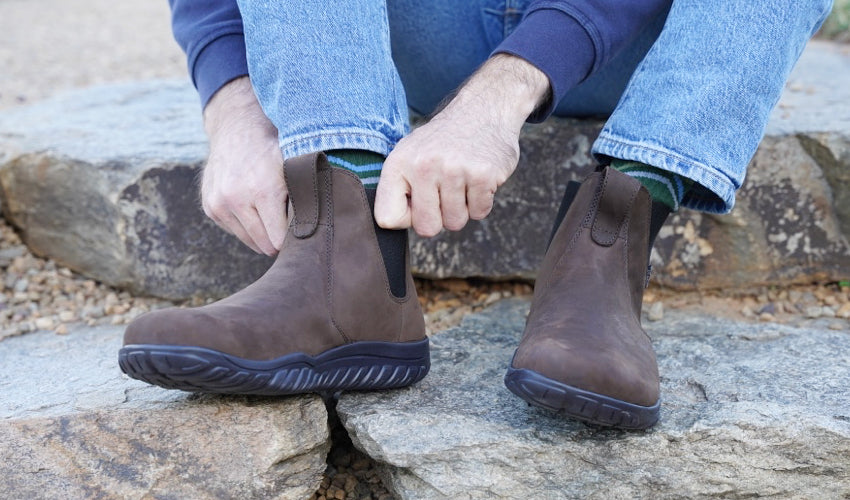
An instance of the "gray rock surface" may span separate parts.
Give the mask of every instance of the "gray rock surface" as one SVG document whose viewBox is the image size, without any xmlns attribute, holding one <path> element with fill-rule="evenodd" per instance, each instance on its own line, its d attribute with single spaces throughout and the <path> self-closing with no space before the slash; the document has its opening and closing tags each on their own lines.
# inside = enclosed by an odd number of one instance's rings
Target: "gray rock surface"
<svg viewBox="0 0 850 500">
<path fill-rule="evenodd" d="M 252 282 L 271 262 L 254 254 L 205 218 L 197 200 L 196 178 L 207 151 L 195 92 L 184 82 L 155 81 L 91 89 L 0 113 L 0 195 L 3 216 L 22 229 L 26 243 L 37 252 L 96 279 L 140 293 L 177 299 L 192 295 L 223 296 Z M 685 289 L 846 279 L 850 266 L 850 105 L 850 87 L 842 84 L 850 77 L 850 55 L 843 46 L 814 41 L 806 50 L 768 127 L 768 135 L 757 153 L 735 211 L 729 216 L 712 216 L 682 210 L 660 236 L 653 258 L 656 280 L 666 285 Z M 499 190 L 491 216 L 456 233 L 445 232 L 430 240 L 412 238 L 413 272 L 425 277 L 535 278 L 566 182 L 583 178 L 594 167 L 589 151 L 601 122 L 552 119 L 541 125 L 527 125 L 522 138 L 522 159 L 515 175 Z"/>
<path fill-rule="evenodd" d="M 385 393 L 343 394 L 336 409 L 356 446 L 384 464 L 385 481 L 402 499 L 583 498 L 686 498 L 776 496 L 782 498 L 847 498 L 850 488 L 850 335 L 818 325 L 803 329 L 771 324 L 746 324 L 708 317 L 690 317 L 680 311 L 667 311 L 662 320 L 647 324 L 659 357 L 663 403 L 661 423 L 647 432 L 622 432 L 592 428 L 528 405 L 504 389 L 502 376 L 521 334 L 528 302 L 516 299 L 499 303 L 477 315 L 468 316 L 460 327 L 432 336 L 432 371 L 423 381 L 408 389 Z"/>
<path fill-rule="evenodd" d="M 330 445 L 326 408 L 318 395 L 285 399 L 201 396 L 151 387 L 122 375 L 116 363 L 122 330 L 119 326 L 74 330 L 67 336 L 39 333 L 4 340 L 0 345 L 0 440 L 0 498 L 269 498 L 306 499 L 317 489 L 326 466 L 325 458 Z"/>
<path fill-rule="evenodd" d="M 0 116 L 0 189 L 4 203 L 3 215 L 22 230 L 26 244 L 38 254 L 49 256 L 66 266 L 107 283 L 139 293 L 177 299 L 194 295 L 223 296 L 254 281 L 270 264 L 270 259 L 256 255 L 205 217 L 200 207 L 196 179 L 207 149 L 195 93 L 186 83 L 154 81 L 148 83 L 107 86 L 74 93 L 35 105 L 12 110 Z"/>
</svg>

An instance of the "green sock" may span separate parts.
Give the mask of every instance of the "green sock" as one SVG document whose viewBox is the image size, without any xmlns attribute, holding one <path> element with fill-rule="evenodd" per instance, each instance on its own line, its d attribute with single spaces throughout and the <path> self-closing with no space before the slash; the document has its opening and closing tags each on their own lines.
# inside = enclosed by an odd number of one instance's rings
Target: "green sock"
<svg viewBox="0 0 850 500">
<path fill-rule="evenodd" d="M 680 175 L 638 162 L 615 159 L 611 163 L 612 168 L 635 178 L 648 190 L 653 200 L 665 204 L 673 211 L 678 210 L 679 204 L 692 185 L 693 181 Z"/>
<path fill-rule="evenodd" d="M 383 155 L 369 151 L 363 150 L 343 149 L 341 150 L 331 150 L 326 152 L 329 163 L 334 166 L 348 170 L 354 173 L 358 176 L 365 187 L 369 188 L 373 188 L 377 186 L 382 166 L 385 159 Z"/>
</svg>

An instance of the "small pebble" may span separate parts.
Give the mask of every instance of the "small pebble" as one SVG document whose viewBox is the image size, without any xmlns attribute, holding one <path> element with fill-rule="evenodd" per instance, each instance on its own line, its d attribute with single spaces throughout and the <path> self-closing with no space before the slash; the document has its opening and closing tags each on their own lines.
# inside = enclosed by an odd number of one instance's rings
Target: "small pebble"
<svg viewBox="0 0 850 500">
<path fill-rule="evenodd" d="M 758 315 L 758 319 L 763 322 L 774 322 L 776 319 L 774 315 L 768 312 L 764 312 Z"/>
<path fill-rule="evenodd" d="M 501 299 L 503 295 L 499 292 L 493 292 L 488 295 L 484 301 L 484 305 L 489 305 Z"/>
<path fill-rule="evenodd" d="M 367 457 L 361 457 L 354 461 L 351 467 L 354 471 L 364 470 L 368 469 L 371 465 L 371 460 Z"/>
<path fill-rule="evenodd" d="M 845 329 L 845 323 L 836 321 L 835 321 L 828 324 L 828 328 L 832 330 L 836 330 L 840 331 Z"/>
<path fill-rule="evenodd" d="M 38 330 L 52 330 L 54 326 L 54 321 L 50 318 L 39 318 L 35 320 L 35 325 Z"/>
<path fill-rule="evenodd" d="M 813 319 L 820 318 L 823 313 L 823 308 L 819 306 L 811 306 L 806 308 L 804 313 L 806 318 Z"/>
<path fill-rule="evenodd" d="M 759 315 L 767 313 L 771 315 L 772 315 L 776 314 L 777 310 L 777 308 L 775 304 L 771 302 L 765 305 L 759 309 L 758 313 Z"/>
<path fill-rule="evenodd" d="M 649 309 L 647 316 L 650 321 L 659 321 L 663 319 L 664 315 L 664 309 L 663 302 L 659 301 L 652 304 Z"/>
<path fill-rule="evenodd" d="M 344 486 L 343 487 L 346 492 L 354 492 L 359 482 L 355 476 L 348 476 L 345 480 Z"/>
<path fill-rule="evenodd" d="M 809 291 L 807 291 L 802 294 L 800 301 L 804 304 L 815 304 L 819 302 L 817 296 L 813 293 Z"/>
<path fill-rule="evenodd" d="M 20 279 L 14 284 L 13 289 L 14 292 L 22 293 L 27 291 L 27 289 L 29 286 L 29 281 L 25 279 Z"/>
</svg>

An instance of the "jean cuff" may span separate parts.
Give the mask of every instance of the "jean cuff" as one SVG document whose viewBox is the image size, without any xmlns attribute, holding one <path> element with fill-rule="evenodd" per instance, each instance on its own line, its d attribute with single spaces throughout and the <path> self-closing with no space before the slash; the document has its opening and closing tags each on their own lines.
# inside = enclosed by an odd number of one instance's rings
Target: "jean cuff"
<svg viewBox="0 0 850 500">
<path fill-rule="evenodd" d="M 393 148 L 397 142 L 371 130 L 365 129 L 349 128 L 351 129 L 339 129 L 279 138 L 282 155 L 286 159 L 305 154 L 338 149 L 355 149 L 368 151 L 387 156 Z"/>
<path fill-rule="evenodd" d="M 604 131 L 595 142 L 591 151 L 597 160 L 604 164 L 608 164 L 612 158 L 641 162 L 677 174 L 694 181 L 694 185 L 685 196 L 680 205 L 688 208 L 705 212 L 721 214 L 730 212 L 735 202 L 735 191 L 740 187 L 718 170 L 698 161 L 669 150 L 659 145 L 646 142 L 636 142 L 620 138 Z"/>
</svg>

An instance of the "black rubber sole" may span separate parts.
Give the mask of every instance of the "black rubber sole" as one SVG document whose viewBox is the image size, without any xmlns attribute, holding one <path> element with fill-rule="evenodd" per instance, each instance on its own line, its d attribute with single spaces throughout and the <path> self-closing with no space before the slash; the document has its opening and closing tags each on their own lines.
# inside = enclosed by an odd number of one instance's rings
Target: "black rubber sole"
<svg viewBox="0 0 850 500">
<path fill-rule="evenodd" d="M 509 367 L 505 379 L 505 385 L 513 393 L 527 402 L 591 424 L 634 430 L 649 428 L 658 421 L 660 412 L 660 400 L 653 405 L 648 407 L 633 404 L 570 386 L 544 376 L 532 370 Z"/>
<path fill-rule="evenodd" d="M 428 372 L 431 365 L 428 338 L 419 341 L 402 343 L 382 342 L 357 342 L 333 348 L 314 357 L 301 353 L 294 353 L 269 361 L 248 360 L 206 348 L 170 345 L 128 345 L 119 350 L 119 367 L 130 377 L 161 387 L 186 391 L 224 394 L 285 395 L 346 390 L 370 390 L 400 388 L 420 381 Z"/>
</svg>

